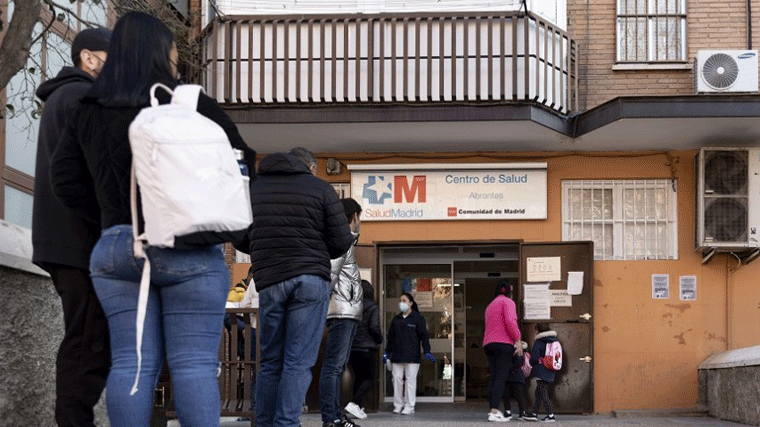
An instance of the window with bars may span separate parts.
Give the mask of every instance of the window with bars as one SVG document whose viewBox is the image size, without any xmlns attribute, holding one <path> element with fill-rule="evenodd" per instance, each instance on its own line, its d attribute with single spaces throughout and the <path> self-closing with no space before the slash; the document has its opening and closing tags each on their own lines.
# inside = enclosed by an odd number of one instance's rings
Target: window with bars
<svg viewBox="0 0 760 427">
<path fill-rule="evenodd" d="M 647 62 L 686 62 L 686 0 L 617 0 L 617 61 L 638 63 Z"/>
<path fill-rule="evenodd" d="M 595 260 L 661 260 L 678 258 L 676 195 L 676 182 L 669 180 L 610 180 L 600 181 L 578 180 L 567 180 L 562 182 L 562 232 L 564 241 L 589 240 L 594 242 Z"/>
<path fill-rule="evenodd" d="M 336 190 L 337 193 L 339 198 L 346 198 L 351 197 L 350 190 L 350 183 L 331 183 L 332 187 Z"/>
</svg>

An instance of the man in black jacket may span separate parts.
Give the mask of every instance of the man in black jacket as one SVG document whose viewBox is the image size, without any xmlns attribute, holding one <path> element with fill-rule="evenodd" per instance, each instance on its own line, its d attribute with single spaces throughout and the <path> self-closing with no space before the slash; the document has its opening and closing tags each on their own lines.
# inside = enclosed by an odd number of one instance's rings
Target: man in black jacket
<svg viewBox="0 0 760 427">
<path fill-rule="evenodd" d="M 41 117 L 37 150 L 32 224 L 33 262 L 49 273 L 62 302 L 65 331 L 57 356 L 55 417 L 58 426 L 94 426 L 93 408 L 104 389 L 110 363 L 107 322 L 90 280 L 89 267 L 90 254 L 100 235 L 99 217 L 82 218 L 61 204 L 53 194 L 50 177 L 50 159 L 64 129 L 66 121 L 99 73 L 106 59 L 111 32 L 107 29 L 96 28 L 80 31 L 72 45 L 72 56 L 74 67 L 64 67 L 56 77 L 41 84 L 35 93 L 45 104 Z M 92 200 L 93 207 L 98 205 Z"/>
<path fill-rule="evenodd" d="M 316 361 L 326 317 L 330 295 L 331 259 L 339 257 L 351 247 L 353 240 L 343 208 L 334 189 L 327 183 L 313 175 L 316 170 L 316 159 L 312 153 L 302 148 L 294 148 L 289 154 L 279 153 L 268 156 L 260 162 L 258 179 L 251 185 L 253 224 L 250 230 L 250 251 L 256 289 L 259 293 L 261 362 L 256 391 L 256 426 L 298 426 L 305 396 L 311 381 L 311 369 Z"/>
</svg>

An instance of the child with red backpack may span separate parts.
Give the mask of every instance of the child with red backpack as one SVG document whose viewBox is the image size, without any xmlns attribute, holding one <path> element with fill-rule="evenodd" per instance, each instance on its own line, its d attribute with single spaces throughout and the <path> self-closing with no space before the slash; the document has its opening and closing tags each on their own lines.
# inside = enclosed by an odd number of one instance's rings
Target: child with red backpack
<svg viewBox="0 0 760 427">
<path fill-rule="evenodd" d="M 550 400 L 548 394 L 549 385 L 554 382 L 556 372 L 560 370 L 562 366 L 562 350 L 555 331 L 551 330 L 548 323 L 537 323 L 536 328 L 538 333 L 535 338 L 530 361 L 532 368 L 531 375 L 537 379 L 537 385 L 535 393 L 535 400 L 533 412 L 524 418 L 525 420 L 538 421 L 538 412 L 542 403 L 545 407 L 548 415 L 541 420 L 544 422 L 554 422 L 555 418 Z"/>
</svg>

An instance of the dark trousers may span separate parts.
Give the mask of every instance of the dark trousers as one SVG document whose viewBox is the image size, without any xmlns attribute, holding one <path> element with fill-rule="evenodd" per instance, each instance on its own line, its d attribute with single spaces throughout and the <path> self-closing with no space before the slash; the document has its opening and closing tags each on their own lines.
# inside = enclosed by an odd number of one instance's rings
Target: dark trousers
<svg viewBox="0 0 760 427">
<path fill-rule="evenodd" d="M 95 293 L 88 270 L 60 265 L 47 265 L 47 269 L 51 276 L 54 285 L 61 298 L 65 328 L 64 336 L 58 351 L 56 365 L 56 393 L 55 416 L 58 426 L 63 427 L 95 426 L 93 409 L 105 387 L 110 365 L 110 356 L 107 320 Z"/>
<path fill-rule="evenodd" d="M 547 414 L 553 414 L 552 406 L 548 394 L 548 390 L 550 383 L 541 380 L 537 380 L 537 386 L 535 392 L 535 401 L 534 405 L 533 412 L 534 413 L 538 414 L 538 412 L 542 403 L 547 411 Z"/>
<path fill-rule="evenodd" d="M 512 344 L 500 343 L 489 343 L 484 346 L 485 353 L 488 359 L 490 372 L 489 381 L 489 398 L 490 408 L 494 409 L 498 409 L 505 390 L 507 378 L 512 368 L 512 358 L 514 351 L 514 347 Z"/>
<path fill-rule="evenodd" d="M 505 411 L 510 409 L 511 405 L 509 400 L 513 397 L 517 400 L 518 406 L 518 414 L 523 414 L 525 411 L 524 384 L 517 382 L 508 382 L 505 391 L 504 397 L 504 401 Z"/>
<path fill-rule="evenodd" d="M 376 376 L 376 352 L 373 350 L 352 350 L 349 359 L 354 375 L 353 394 L 352 402 L 356 403 L 360 408 L 364 407 L 362 403 L 367 394 L 370 393 L 374 385 L 374 381 Z"/>
</svg>

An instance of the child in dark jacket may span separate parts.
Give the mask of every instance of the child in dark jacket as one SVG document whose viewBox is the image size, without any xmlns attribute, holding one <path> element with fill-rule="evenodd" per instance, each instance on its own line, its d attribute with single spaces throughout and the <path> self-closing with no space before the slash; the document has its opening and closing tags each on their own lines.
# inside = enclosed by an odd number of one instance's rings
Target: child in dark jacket
<svg viewBox="0 0 760 427">
<path fill-rule="evenodd" d="M 507 380 L 507 385 L 504 392 L 503 399 L 505 410 L 505 417 L 511 416 L 510 404 L 510 400 L 513 396 L 517 400 L 520 419 L 525 419 L 526 415 L 525 410 L 524 390 L 525 378 L 522 368 L 525 359 L 515 351 L 512 358 L 512 369 L 509 374 Z M 515 346 L 521 345 L 524 353 L 529 354 L 528 346 L 526 342 L 522 341 L 518 341 Z"/>
<path fill-rule="evenodd" d="M 554 382 L 555 376 L 555 371 L 547 369 L 540 361 L 545 355 L 547 343 L 557 341 L 557 333 L 549 328 L 548 323 L 538 323 L 536 326 L 537 333 L 531 354 L 532 376 L 536 378 L 537 384 L 535 395 L 535 401 L 532 413 L 523 418 L 534 422 L 538 420 L 538 412 L 542 403 L 545 407 L 548 415 L 541 420 L 545 422 L 554 422 L 555 418 L 550 400 L 548 394 L 549 385 Z"/>
</svg>

